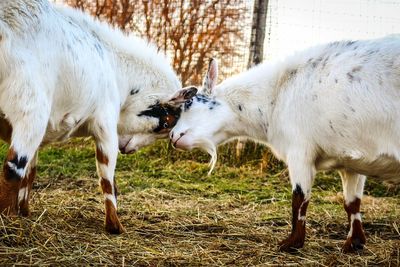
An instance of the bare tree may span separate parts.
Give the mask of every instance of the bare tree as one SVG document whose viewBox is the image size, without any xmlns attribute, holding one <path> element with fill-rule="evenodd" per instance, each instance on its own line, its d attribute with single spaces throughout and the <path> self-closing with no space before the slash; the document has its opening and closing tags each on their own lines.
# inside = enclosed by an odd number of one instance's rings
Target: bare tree
<svg viewBox="0 0 400 267">
<path fill-rule="evenodd" d="M 181 78 L 183 84 L 199 84 L 207 66 L 208 59 L 213 56 L 218 58 L 222 66 L 221 71 L 222 76 L 238 71 L 230 68 L 233 58 L 239 59 L 248 52 L 237 48 L 244 47 L 244 37 L 246 33 L 245 29 L 248 4 L 246 0 L 166 0 L 65 0 L 70 5 L 87 11 L 103 20 L 107 21 L 125 31 L 131 31 L 156 43 L 158 47 L 171 55 L 173 62 L 173 66 Z"/>
</svg>

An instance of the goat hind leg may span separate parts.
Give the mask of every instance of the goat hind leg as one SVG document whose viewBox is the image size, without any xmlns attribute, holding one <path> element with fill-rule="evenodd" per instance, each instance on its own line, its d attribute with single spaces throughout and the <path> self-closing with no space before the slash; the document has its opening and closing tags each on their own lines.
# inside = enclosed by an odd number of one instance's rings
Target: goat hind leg
<svg viewBox="0 0 400 267">
<path fill-rule="evenodd" d="M 343 246 L 342 250 L 347 253 L 356 251 L 362 249 L 366 242 L 366 238 L 364 232 L 361 220 L 360 206 L 366 177 L 355 173 L 344 170 L 340 170 L 339 172 L 342 180 L 344 196 L 344 208 L 347 212 L 349 224 L 349 232 L 346 240 Z"/>
</svg>

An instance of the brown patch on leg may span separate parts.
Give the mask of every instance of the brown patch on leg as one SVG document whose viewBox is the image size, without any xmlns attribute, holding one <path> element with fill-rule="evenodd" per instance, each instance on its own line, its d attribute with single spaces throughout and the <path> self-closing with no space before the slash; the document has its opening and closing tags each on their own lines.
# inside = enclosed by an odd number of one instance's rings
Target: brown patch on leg
<svg viewBox="0 0 400 267">
<path fill-rule="evenodd" d="M 120 234 L 124 232 L 125 231 L 117 216 L 117 211 L 114 205 L 111 200 L 107 199 L 105 201 L 105 208 L 106 214 L 105 225 L 106 231 L 110 233 L 111 234 Z"/>
<path fill-rule="evenodd" d="M 12 132 L 12 127 L 10 123 L 5 118 L 1 117 L 0 118 L 0 138 L 8 143 L 10 143 Z"/>
<path fill-rule="evenodd" d="M 106 165 L 108 165 L 109 161 L 108 157 L 106 156 L 98 146 L 96 146 L 96 158 L 99 163 Z"/>
<path fill-rule="evenodd" d="M 25 217 L 29 216 L 30 215 L 29 204 L 29 200 L 31 193 L 33 182 L 36 176 L 36 167 L 33 167 L 30 171 L 28 175 L 26 176 L 25 177 L 21 184 L 20 189 L 25 188 L 27 188 L 28 192 L 26 193 L 28 194 L 26 199 L 23 199 L 19 204 L 19 214 Z"/>
<path fill-rule="evenodd" d="M 18 194 L 21 182 L 21 179 L 15 179 L 15 173 L 8 167 L 8 162 L 13 160 L 17 158 L 17 154 L 12 147 L 8 151 L 3 167 L 3 174 L 0 178 L 0 213 L 8 215 L 13 215 L 17 214 L 18 208 Z"/>
<path fill-rule="evenodd" d="M 289 251 L 287 252 L 293 251 L 298 248 L 302 248 L 304 245 L 306 230 L 305 226 L 306 224 L 305 218 L 308 205 L 309 201 L 305 200 L 304 194 L 299 185 L 293 192 L 292 199 L 292 231 L 290 235 L 285 239 L 279 243 L 279 250 L 284 251 Z M 299 221 L 299 217 L 301 218 Z"/>
<path fill-rule="evenodd" d="M 350 224 L 351 219 L 351 215 L 354 214 L 359 213 L 360 211 L 361 200 L 359 198 L 355 198 L 355 200 L 348 205 L 344 204 L 344 208 L 347 213 L 348 217 L 348 220 Z"/>
<path fill-rule="evenodd" d="M 103 178 L 101 178 L 100 183 L 102 190 L 103 194 L 112 194 L 112 187 L 110 183 L 107 179 Z"/>
<path fill-rule="evenodd" d="M 342 249 L 344 253 L 354 252 L 362 249 L 366 242 L 366 239 L 362 224 L 362 222 L 357 218 L 355 216 L 360 213 L 361 199 L 357 198 L 348 205 L 347 206 L 345 202 L 344 207 L 348 215 L 349 227 L 349 232 L 351 228 L 351 235 L 347 237 Z M 351 218 L 353 214 L 353 222 Z"/>
<path fill-rule="evenodd" d="M 107 198 L 107 194 L 108 195 L 114 196 L 116 201 L 116 193 L 117 191 L 115 183 L 115 177 L 114 180 L 114 195 L 113 193 L 112 186 L 109 180 L 108 180 L 104 178 L 100 178 L 100 183 L 103 193 L 106 197 L 105 202 L 105 210 L 106 212 L 105 227 L 107 231 L 108 232 L 112 234 L 119 234 L 125 231 L 124 230 L 124 229 L 118 218 L 116 208 L 111 200 Z"/>
<path fill-rule="evenodd" d="M 20 181 L 13 181 L 11 182 L 6 180 L 4 176 L 3 176 L 1 177 L 0 178 L 0 213 L 7 215 L 15 215 L 17 214 L 18 206 L 18 194 Z"/>
</svg>

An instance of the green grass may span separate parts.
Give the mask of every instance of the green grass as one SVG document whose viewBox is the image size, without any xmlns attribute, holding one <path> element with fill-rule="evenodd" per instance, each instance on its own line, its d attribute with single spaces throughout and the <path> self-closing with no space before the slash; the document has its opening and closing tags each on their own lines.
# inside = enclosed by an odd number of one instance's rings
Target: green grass
<svg viewBox="0 0 400 267">
<path fill-rule="evenodd" d="M 208 155 L 200 151 L 186 152 L 172 150 L 164 140 L 135 154 L 119 156 L 116 174 L 119 191 L 119 213 L 127 233 L 117 237 L 105 234 L 102 224 L 104 218 L 102 199 L 97 180 L 93 142 L 88 139 L 77 139 L 70 142 L 46 147 L 41 150 L 39 156 L 38 176 L 35 182 L 32 200 L 32 216 L 28 218 L 12 218 L 0 217 L 0 265 L 20 264 L 45 265 L 133 265 L 151 266 L 160 265 L 262 265 L 269 264 L 350 265 L 379 264 L 396 266 L 400 262 L 399 241 L 400 213 L 399 188 L 389 188 L 371 179 L 367 179 L 366 196 L 363 200 L 362 210 L 368 239 L 366 249 L 359 255 L 345 255 L 340 252 L 341 245 L 346 236 L 347 219 L 342 206 L 341 182 L 337 172 L 319 173 L 315 181 L 312 198 L 309 208 L 306 247 L 295 254 L 280 253 L 277 249 L 277 242 L 284 238 L 290 229 L 291 189 L 287 171 L 282 163 L 274 159 L 262 149 L 246 154 L 245 158 L 235 159 L 233 145 L 220 148 L 219 160 L 214 172 L 208 176 Z M 0 159 L 3 160 L 8 146 L 0 144 Z"/>
</svg>

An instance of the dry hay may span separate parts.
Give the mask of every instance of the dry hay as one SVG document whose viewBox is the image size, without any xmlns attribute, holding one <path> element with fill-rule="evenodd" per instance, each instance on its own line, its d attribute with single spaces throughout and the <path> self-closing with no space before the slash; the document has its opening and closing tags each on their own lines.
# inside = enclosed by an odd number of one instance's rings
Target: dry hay
<svg viewBox="0 0 400 267">
<path fill-rule="evenodd" d="M 32 201 L 32 215 L 28 218 L 14 218 L 0 217 L 0 265 L 75 266 L 79 265 L 138 266 L 249 266 L 290 265 L 332 266 L 343 265 L 360 266 L 365 265 L 400 266 L 399 201 L 391 199 L 366 197 L 363 205 L 365 226 L 368 239 L 366 248 L 359 254 L 344 255 L 339 250 L 347 234 L 345 214 L 341 209 L 341 194 L 324 199 L 338 205 L 337 210 L 316 209 L 319 203 L 311 202 L 308 223 L 306 247 L 292 254 L 278 252 L 277 244 L 289 231 L 289 219 L 290 203 L 271 199 L 259 203 L 243 201 L 238 197 L 223 199 L 211 199 L 184 194 L 180 194 L 153 188 L 125 194 L 119 198 L 121 219 L 127 232 L 119 236 L 113 236 L 105 233 L 102 222 L 104 218 L 103 206 L 98 188 L 92 178 L 74 180 L 63 178 L 53 181 L 43 181 L 39 178 Z"/>
</svg>

